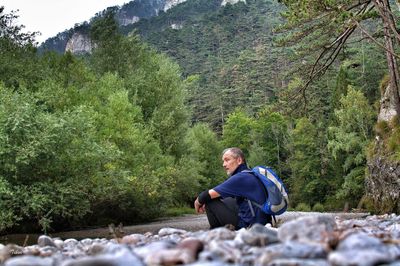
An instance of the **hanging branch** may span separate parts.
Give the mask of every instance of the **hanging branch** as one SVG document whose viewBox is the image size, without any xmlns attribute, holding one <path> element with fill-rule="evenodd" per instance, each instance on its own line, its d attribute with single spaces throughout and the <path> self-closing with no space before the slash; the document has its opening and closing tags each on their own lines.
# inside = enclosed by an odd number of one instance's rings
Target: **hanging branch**
<svg viewBox="0 0 400 266">
<path fill-rule="evenodd" d="M 360 22 L 354 21 L 357 25 L 357 26 L 367 37 L 369 39 L 372 41 L 385 51 L 389 53 L 393 56 L 400 59 L 400 56 L 387 49 L 384 45 L 377 40 L 364 29 L 359 23 Z"/>
<path fill-rule="evenodd" d="M 340 52 L 344 47 L 345 43 L 357 27 L 359 25 L 353 22 L 352 25 L 348 27 L 332 42 L 327 46 L 324 49 L 320 54 L 313 65 L 311 72 L 307 81 L 304 86 L 300 87 L 297 94 L 302 96 L 304 103 L 304 108 L 307 104 L 307 100 L 305 92 L 309 85 L 317 78 L 323 75 L 335 61 Z M 354 15 L 357 16 L 369 12 L 373 7 L 368 8 L 372 1 L 366 1 L 360 4 L 360 2 L 348 8 L 347 11 L 357 7 L 362 6 L 362 8 Z M 324 61 L 321 65 L 321 62 L 324 58 Z"/>
</svg>

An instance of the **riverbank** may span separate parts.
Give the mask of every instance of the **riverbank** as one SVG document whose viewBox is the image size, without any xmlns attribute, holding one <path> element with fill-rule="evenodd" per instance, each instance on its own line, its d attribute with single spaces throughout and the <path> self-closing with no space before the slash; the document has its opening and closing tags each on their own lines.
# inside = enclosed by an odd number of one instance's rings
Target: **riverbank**
<svg viewBox="0 0 400 266">
<path fill-rule="evenodd" d="M 251 228 L 232 231 L 224 227 L 208 230 L 189 231 L 182 229 L 167 227 L 165 221 L 154 222 L 150 227 L 154 229 L 161 223 L 164 227 L 154 234 L 150 232 L 129 234 L 111 239 L 101 238 L 87 238 L 80 240 L 70 238 L 65 240 L 42 235 L 34 245 L 24 247 L 16 245 L 0 245 L 0 266 L 36 265 L 41 266 L 95 266 L 102 265 L 115 266 L 138 265 L 142 266 L 153 265 L 228 266 L 240 265 L 247 266 L 293 265 L 326 266 L 370 266 L 377 265 L 400 266 L 400 216 L 394 215 L 367 216 L 357 213 L 288 213 L 280 218 L 281 225 L 277 228 L 269 226 L 255 225 Z M 181 226 L 197 226 L 192 223 L 194 217 L 203 226 L 205 216 L 180 217 L 169 222 L 184 221 Z"/>
<path fill-rule="evenodd" d="M 181 216 L 162 218 L 150 223 L 134 225 L 123 226 L 124 235 L 135 234 L 133 233 L 142 234 L 149 232 L 155 234 L 162 228 L 168 227 L 180 229 L 188 231 L 196 231 L 209 229 L 207 218 L 205 214 L 199 215 L 190 214 Z M 339 218 L 342 219 L 354 219 L 367 217 L 368 213 L 346 213 L 342 212 L 336 213 L 301 212 L 300 212 L 289 211 L 276 217 L 278 227 L 285 222 L 296 219 L 296 218 L 306 216 L 313 216 L 321 214 Z M 75 238 L 73 239 L 96 238 L 111 238 L 110 232 L 108 227 L 102 227 L 91 229 L 61 232 L 50 233 L 49 236 L 54 237 L 58 237 L 62 239 Z M 38 238 L 41 234 L 12 234 L 4 236 L 0 236 L 0 243 L 6 244 L 11 243 L 22 245 L 30 245 L 36 243 Z"/>
</svg>

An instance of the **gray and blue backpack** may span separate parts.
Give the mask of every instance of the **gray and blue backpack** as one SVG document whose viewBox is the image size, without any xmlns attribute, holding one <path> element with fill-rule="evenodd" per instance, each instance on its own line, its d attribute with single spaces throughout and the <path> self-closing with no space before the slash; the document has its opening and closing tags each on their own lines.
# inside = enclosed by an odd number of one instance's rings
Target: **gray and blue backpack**
<svg viewBox="0 0 400 266">
<path fill-rule="evenodd" d="M 278 176 L 271 168 L 263 166 L 257 166 L 251 169 L 251 171 L 262 183 L 267 193 L 267 197 L 266 202 L 261 205 L 255 202 L 251 201 L 251 203 L 261 209 L 265 213 L 273 216 L 282 214 L 286 211 L 289 203 L 288 193 L 282 181 Z"/>
</svg>

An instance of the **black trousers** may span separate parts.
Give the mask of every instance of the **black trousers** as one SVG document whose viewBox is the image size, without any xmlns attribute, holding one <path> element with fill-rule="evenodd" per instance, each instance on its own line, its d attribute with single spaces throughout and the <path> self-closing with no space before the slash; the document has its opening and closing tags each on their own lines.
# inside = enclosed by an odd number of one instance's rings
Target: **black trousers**
<svg viewBox="0 0 400 266">
<path fill-rule="evenodd" d="M 220 199 L 222 198 L 217 198 L 210 201 L 206 203 L 206 212 L 209 224 L 210 224 L 210 230 L 217 227 L 221 227 L 230 224 L 234 226 L 237 230 L 239 221 L 238 212 L 238 206 L 235 198 L 228 198 Z"/>
</svg>

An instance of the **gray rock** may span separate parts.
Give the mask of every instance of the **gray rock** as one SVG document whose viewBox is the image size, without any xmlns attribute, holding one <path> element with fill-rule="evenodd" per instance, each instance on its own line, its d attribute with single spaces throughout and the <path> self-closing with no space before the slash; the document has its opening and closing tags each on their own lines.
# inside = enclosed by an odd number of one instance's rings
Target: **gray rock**
<svg viewBox="0 0 400 266">
<path fill-rule="evenodd" d="M 47 257 L 45 258 L 33 256 L 19 256 L 8 259 L 4 265 L 5 266 L 52 266 L 54 262 L 52 258 Z"/>
<path fill-rule="evenodd" d="M 36 256 L 40 255 L 40 249 L 41 249 L 38 245 L 34 245 L 32 246 L 28 246 L 24 248 L 24 250 L 23 254 L 25 255 L 29 255 Z"/>
<path fill-rule="evenodd" d="M 321 259 L 298 259 L 294 258 L 288 259 L 284 259 L 280 258 L 282 259 L 276 259 L 267 264 L 269 266 L 330 266 L 330 264 L 328 262 L 328 261 Z"/>
<path fill-rule="evenodd" d="M 335 219 L 331 216 L 323 215 L 316 216 L 302 217 L 292 221 L 287 222 L 278 228 L 278 239 L 282 242 L 289 241 L 293 240 L 294 241 L 305 243 L 321 243 L 329 245 L 335 241 L 334 231 L 336 228 L 336 224 Z"/>
<path fill-rule="evenodd" d="M 203 242 L 208 243 L 212 241 L 213 240 L 231 240 L 235 238 L 236 234 L 236 232 L 234 231 L 232 231 L 224 227 L 219 227 L 206 232 L 198 237 L 203 241 Z"/>
<path fill-rule="evenodd" d="M 74 260 L 68 260 L 63 262 L 60 266 L 132 266 L 130 265 L 140 266 L 145 265 L 140 259 L 127 249 L 126 248 L 114 254 L 108 254 L 91 257 L 87 257 L 81 258 Z"/>
<path fill-rule="evenodd" d="M 177 248 L 180 249 L 187 249 L 193 256 L 193 257 L 197 258 L 198 254 L 202 251 L 204 247 L 203 243 L 199 240 L 194 238 L 187 238 L 185 239 L 177 245 Z"/>
<path fill-rule="evenodd" d="M 45 257 L 52 256 L 55 252 L 56 254 L 57 249 L 58 248 L 50 246 L 47 246 L 39 248 L 40 256 Z"/>
<path fill-rule="evenodd" d="M 38 245 L 41 247 L 51 246 L 52 247 L 57 247 L 54 242 L 53 239 L 48 236 L 44 235 L 41 235 L 38 239 Z"/>
<path fill-rule="evenodd" d="M 198 260 L 199 261 L 210 262 L 214 262 L 218 260 L 219 260 L 219 256 L 216 254 L 208 250 L 203 250 L 203 251 L 199 253 Z"/>
<path fill-rule="evenodd" d="M 198 262 L 193 263 L 187 265 L 189 266 L 233 266 L 236 264 L 230 264 L 222 262 L 216 261 L 200 261 Z"/>
<path fill-rule="evenodd" d="M 71 248 L 72 248 L 76 247 L 79 242 L 75 239 L 69 238 L 71 239 L 68 239 L 64 240 L 64 247 Z"/>
<path fill-rule="evenodd" d="M 196 257 L 190 251 L 186 249 L 181 249 L 175 248 L 173 249 L 165 249 L 149 255 L 144 259 L 145 264 L 148 265 L 175 265 L 179 264 L 179 265 L 191 263 L 195 261 Z"/>
<path fill-rule="evenodd" d="M 328 257 L 328 261 L 333 265 L 348 266 L 371 266 L 380 264 L 393 262 L 395 258 L 390 255 L 391 252 L 385 252 L 385 250 L 374 249 L 370 249 L 356 250 L 347 250 L 341 251 L 331 252 Z"/>
<path fill-rule="evenodd" d="M 312 259 L 325 259 L 328 253 L 322 245 L 308 243 L 303 243 L 291 241 L 286 242 L 278 244 L 271 245 L 259 250 L 259 256 L 256 261 L 256 264 L 265 265 L 274 260 L 280 258 L 289 258 Z"/>
<path fill-rule="evenodd" d="M 156 242 L 153 242 L 143 246 L 133 248 L 133 252 L 142 258 L 144 258 L 143 259 L 152 254 L 155 253 L 159 252 L 165 249 L 168 249 L 173 248 L 176 246 L 175 244 L 170 242 L 171 241 L 160 241 Z"/>
<path fill-rule="evenodd" d="M 93 242 L 93 240 L 89 238 L 84 238 L 86 239 L 82 239 L 80 242 L 82 245 L 87 246 L 91 245 Z"/>
<path fill-rule="evenodd" d="M 87 255 L 91 256 L 98 255 L 103 253 L 105 249 L 105 245 L 99 244 L 100 243 L 96 243 L 94 244 L 89 247 L 88 248 L 86 252 Z"/>
<path fill-rule="evenodd" d="M 238 263 L 242 255 L 242 254 L 241 250 L 235 247 L 235 243 L 234 241 L 224 240 L 212 240 L 208 245 L 209 249 L 214 256 L 212 257 L 216 258 L 221 261 L 228 263 Z"/>
<path fill-rule="evenodd" d="M 174 234 L 184 234 L 188 232 L 186 231 L 181 229 L 171 228 L 163 228 L 159 230 L 158 235 L 161 237 Z"/>
<path fill-rule="evenodd" d="M 248 230 L 243 230 L 238 233 L 238 238 L 240 238 L 243 243 L 253 246 L 265 246 L 274 243 L 278 242 L 278 240 L 277 231 L 271 228 L 269 228 L 259 224 L 255 224 Z"/>
<path fill-rule="evenodd" d="M 58 249 L 63 249 L 64 245 L 64 241 L 63 241 L 60 239 L 56 239 L 55 238 L 54 243 Z"/>
<path fill-rule="evenodd" d="M 140 234 L 130 234 L 125 236 L 121 239 L 121 243 L 124 244 L 135 245 L 145 240 L 147 238 L 144 235 Z"/>
<path fill-rule="evenodd" d="M 337 248 L 338 251 L 345 250 L 358 249 L 379 248 L 383 247 L 384 245 L 381 241 L 381 240 L 375 237 L 374 237 L 362 232 L 356 232 L 358 233 L 351 234 L 341 241 L 340 242 Z"/>
</svg>

